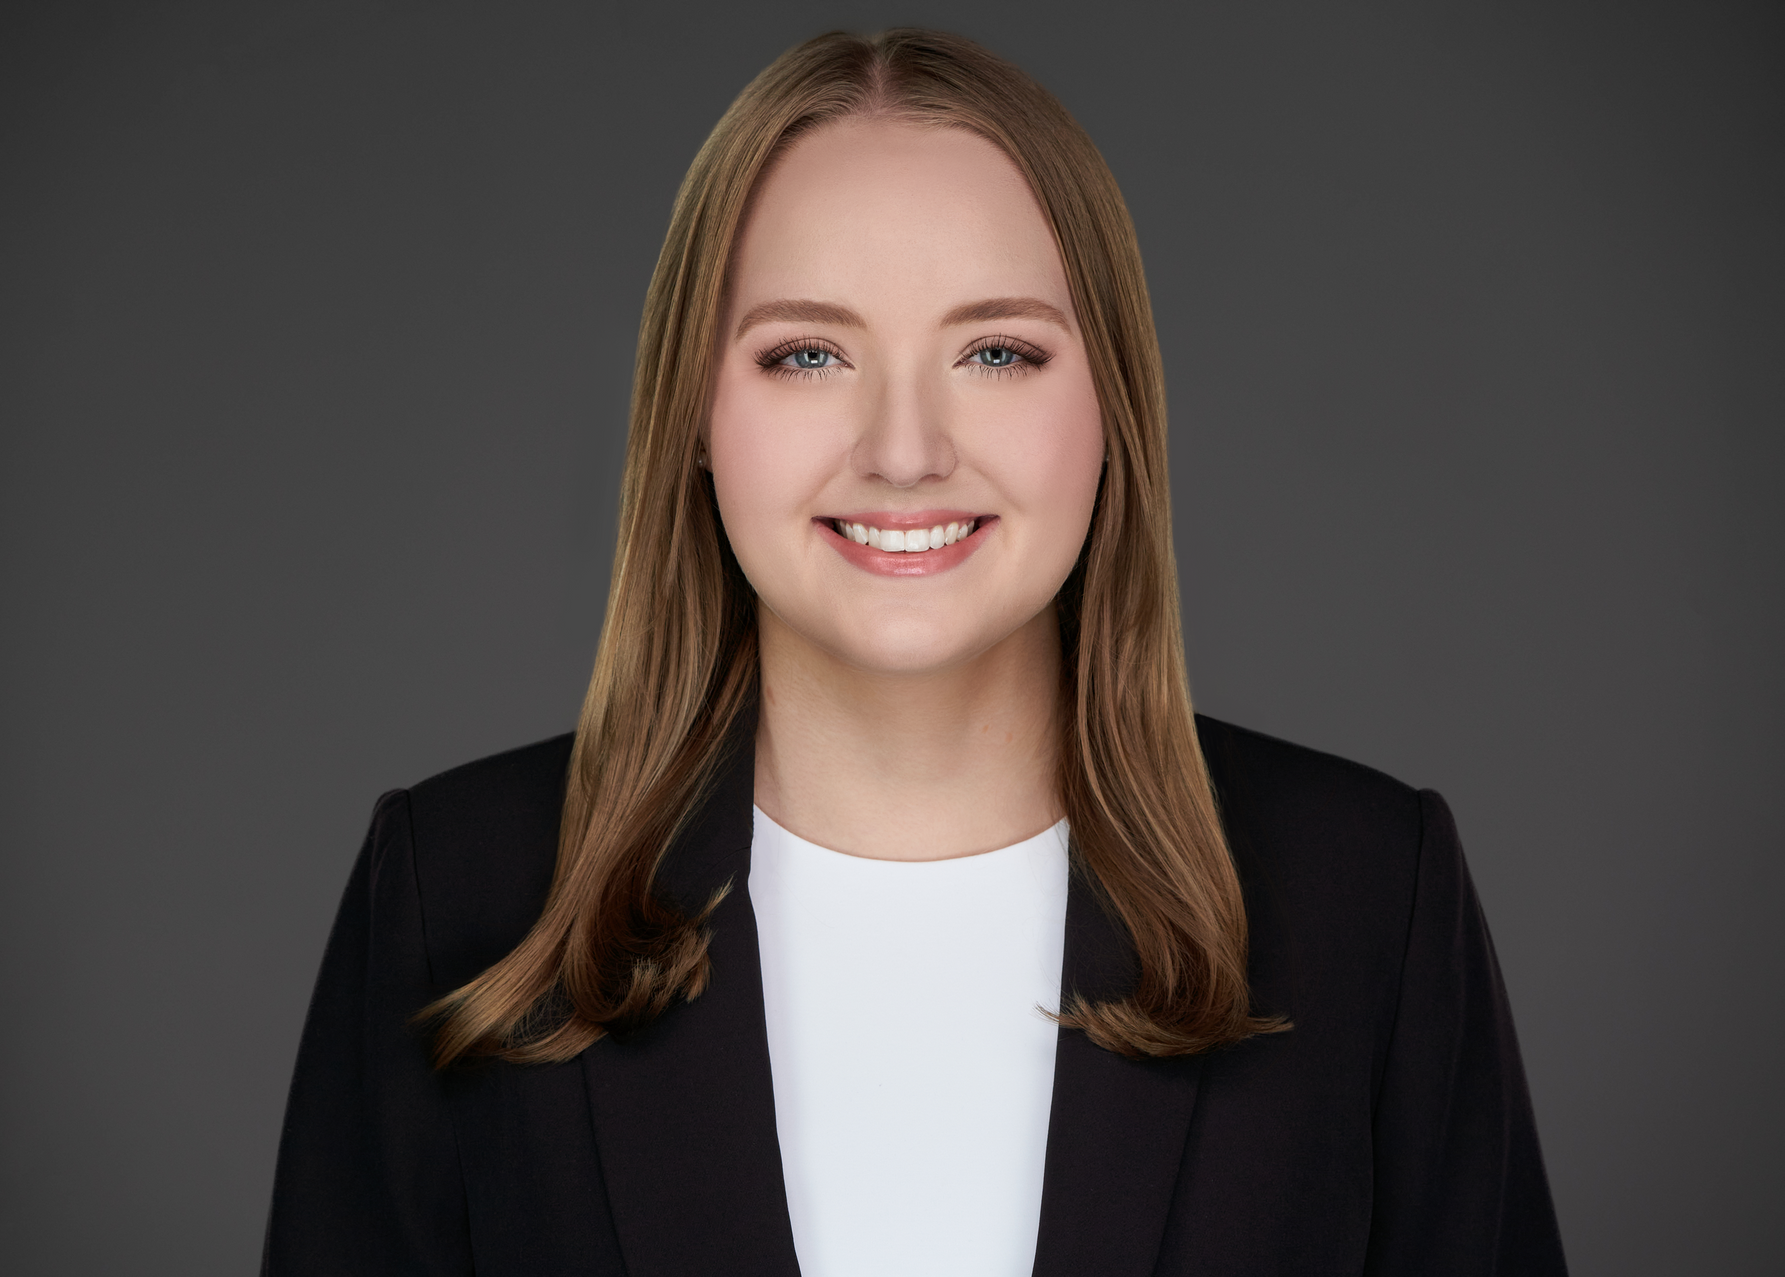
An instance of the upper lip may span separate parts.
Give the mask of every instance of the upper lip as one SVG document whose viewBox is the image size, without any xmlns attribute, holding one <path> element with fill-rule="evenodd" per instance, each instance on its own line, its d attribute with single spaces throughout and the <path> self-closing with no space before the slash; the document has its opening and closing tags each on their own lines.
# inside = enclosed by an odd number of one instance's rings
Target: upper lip
<svg viewBox="0 0 1785 1277">
<path fill-rule="evenodd" d="M 956 509 L 934 509 L 909 512 L 880 511 L 830 515 L 824 518 L 886 530 L 904 530 L 945 525 L 952 522 L 959 523 L 989 517 L 984 514 Z"/>
</svg>

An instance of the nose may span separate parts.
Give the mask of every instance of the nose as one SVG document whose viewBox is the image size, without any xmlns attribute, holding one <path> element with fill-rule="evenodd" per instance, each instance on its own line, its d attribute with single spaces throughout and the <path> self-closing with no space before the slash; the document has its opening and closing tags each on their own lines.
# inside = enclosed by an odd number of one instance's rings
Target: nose
<svg viewBox="0 0 1785 1277">
<path fill-rule="evenodd" d="M 947 478 L 956 464 L 956 454 L 946 417 L 945 396 L 924 385 L 920 376 L 895 374 L 890 370 L 877 381 L 865 404 L 864 419 L 850 459 L 859 476 L 881 480 L 896 488 L 909 489 L 927 480 Z"/>
</svg>

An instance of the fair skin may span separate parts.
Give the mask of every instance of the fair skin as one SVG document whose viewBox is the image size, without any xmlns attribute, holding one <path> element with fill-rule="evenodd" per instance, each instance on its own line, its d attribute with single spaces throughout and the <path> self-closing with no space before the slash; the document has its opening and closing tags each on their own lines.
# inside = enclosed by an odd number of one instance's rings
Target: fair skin
<svg viewBox="0 0 1785 1277">
<path fill-rule="evenodd" d="M 725 533 L 759 599 L 762 695 L 756 754 L 755 802 L 776 822 L 824 848 L 884 860 L 933 860 L 987 852 L 1038 834 L 1061 817 L 1056 785 L 1060 644 L 1053 602 L 1087 535 L 1105 448 L 1096 394 L 1056 243 L 1036 200 L 1011 161 L 987 141 L 961 130 L 857 119 L 823 127 L 795 143 L 761 182 L 733 255 L 706 445 Z M 899 553 L 864 544 L 859 523 L 925 544 L 928 526 L 948 530 L 936 548 Z"/>
</svg>

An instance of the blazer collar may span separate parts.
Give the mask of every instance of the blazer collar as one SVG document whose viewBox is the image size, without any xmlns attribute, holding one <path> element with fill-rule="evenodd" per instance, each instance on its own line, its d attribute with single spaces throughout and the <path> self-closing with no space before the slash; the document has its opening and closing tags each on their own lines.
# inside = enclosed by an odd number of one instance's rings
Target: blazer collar
<svg viewBox="0 0 1785 1277">
<path fill-rule="evenodd" d="M 1180 1166 L 1201 1075 L 1201 1058 L 1133 1061 L 1094 1045 L 1081 1031 L 1062 1029 L 1058 1038 L 1034 1277 L 1143 1277 L 1153 1271 Z M 1129 940 L 1102 907 L 1075 859 L 1068 896 L 1062 989 L 1090 1000 L 1117 997 L 1132 984 L 1136 964 Z"/>
<path fill-rule="evenodd" d="M 583 1055 L 584 1072 L 612 1218 L 630 1277 L 666 1277 L 723 1272 L 738 1277 L 795 1277 L 798 1273 L 777 1135 L 756 925 L 747 890 L 752 830 L 755 715 L 742 715 L 714 784 L 665 857 L 658 879 L 666 894 L 687 904 L 703 903 L 711 891 L 729 882 L 732 889 L 712 918 L 712 981 L 704 993 L 622 1041 L 605 1037 Z M 1060 1031 L 1035 1266 L 1036 1277 L 1142 1277 L 1153 1269 L 1201 1075 L 1199 1061 L 1131 1061 L 1096 1047 L 1078 1031 Z M 1131 977 L 1133 955 L 1076 870 L 1069 891 L 1063 985 L 1092 997 L 1117 992 Z"/>
<path fill-rule="evenodd" d="M 794 1277 L 798 1274 L 778 1144 L 755 922 L 747 891 L 754 779 L 754 712 L 742 716 L 712 786 L 659 866 L 658 889 L 685 906 L 703 904 L 713 890 L 730 883 L 730 892 L 711 917 L 711 981 L 700 997 L 676 1006 L 624 1041 L 604 1037 L 582 1055 L 609 1206 L 629 1277 L 677 1277 L 718 1272 L 744 1277 Z"/>
</svg>

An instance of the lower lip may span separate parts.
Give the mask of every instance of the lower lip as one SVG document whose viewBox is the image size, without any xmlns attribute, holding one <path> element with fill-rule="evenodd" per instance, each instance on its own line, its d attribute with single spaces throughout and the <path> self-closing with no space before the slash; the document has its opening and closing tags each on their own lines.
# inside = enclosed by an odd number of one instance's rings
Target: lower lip
<svg viewBox="0 0 1785 1277">
<path fill-rule="evenodd" d="M 817 519 L 813 521 L 819 532 L 847 561 L 867 571 L 893 577 L 920 577 L 947 571 L 963 562 L 974 553 L 999 522 L 996 516 L 980 517 L 973 535 L 937 549 L 913 552 L 888 552 L 858 543 L 837 533 L 829 519 Z"/>
</svg>

